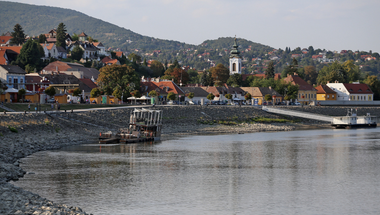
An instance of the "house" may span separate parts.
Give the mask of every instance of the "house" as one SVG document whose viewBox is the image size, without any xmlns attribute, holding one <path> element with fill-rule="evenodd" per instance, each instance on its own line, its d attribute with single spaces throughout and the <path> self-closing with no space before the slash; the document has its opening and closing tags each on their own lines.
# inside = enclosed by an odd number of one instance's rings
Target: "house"
<svg viewBox="0 0 380 215">
<path fill-rule="evenodd" d="M 337 83 L 327 83 L 327 86 L 337 93 L 337 100 L 340 101 L 373 101 L 373 93 L 371 89 L 365 84 L 360 84 L 359 82 L 355 82 L 351 84 L 345 83 L 341 83 L 335 82 Z"/>
<path fill-rule="evenodd" d="M 50 58 L 50 57 L 58 59 L 59 55 L 58 50 L 54 43 L 42 43 L 39 45 L 41 45 L 44 51 L 45 57 L 43 58 L 47 59 L 45 58 Z"/>
<path fill-rule="evenodd" d="M 105 47 L 101 42 L 95 42 L 91 43 L 98 49 L 98 56 L 108 56 L 110 55 L 106 52 Z"/>
<path fill-rule="evenodd" d="M 11 49 L 6 49 L 9 47 L 0 47 L 0 65 L 10 65 L 13 60 L 14 62 L 19 54 Z"/>
<path fill-rule="evenodd" d="M 211 93 L 215 96 L 214 99 L 216 101 L 225 101 L 229 100 L 225 97 L 226 94 L 230 94 L 232 95 L 232 99 L 241 100 L 245 100 L 244 95 L 245 97 L 245 91 L 238 87 L 235 87 L 227 86 L 227 84 L 223 84 L 225 85 L 221 87 L 212 86 L 202 87 L 202 89 L 203 89 L 209 93 Z"/>
<path fill-rule="evenodd" d="M 91 43 L 87 41 L 70 41 L 65 44 L 69 47 L 66 49 L 71 51 L 77 46 L 78 46 L 84 51 L 82 57 L 84 59 L 97 59 L 98 57 L 98 53 L 99 49 L 92 43 Z"/>
<path fill-rule="evenodd" d="M 337 93 L 326 85 L 320 85 L 314 89 L 318 90 L 317 91 L 317 100 L 320 101 L 333 100 L 337 100 Z"/>
<path fill-rule="evenodd" d="M 185 95 L 187 95 L 192 92 L 193 94 L 194 92 L 194 97 L 191 99 L 190 99 L 186 97 L 185 100 L 186 101 L 192 101 L 196 104 L 200 104 L 202 99 L 205 101 L 207 100 L 207 97 L 209 93 L 201 87 L 195 86 L 191 87 L 181 87 L 181 88 L 185 93 Z"/>
<path fill-rule="evenodd" d="M 16 65 L 0 65 L 0 79 L 2 83 L 6 83 L 6 87 L 7 86 L 9 90 L 9 88 L 13 88 L 17 90 L 21 89 L 25 89 L 25 76 L 26 72 L 23 69 Z"/>
<path fill-rule="evenodd" d="M 146 79 L 143 76 L 140 83 L 141 90 L 140 88 L 140 92 L 144 95 L 148 95 L 149 91 L 155 90 L 159 95 L 159 101 L 167 101 L 167 95 L 171 92 L 172 92 L 177 96 L 176 100 L 183 101 L 185 100 L 185 92 L 176 84 L 172 81 L 168 80 L 162 80 L 158 78 Z"/>
<path fill-rule="evenodd" d="M 49 88 L 50 81 L 49 81 L 43 76 L 41 76 L 37 73 L 30 73 L 25 75 L 25 79 L 26 89 L 34 93 L 35 92 L 39 92 L 45 90 L 48 86 Z"/>
<path fill-rule="evenodd" d="M 6 46 L 10 45 L 10 40 L 14 37 L 10 36 L 0 36 L 0 46 Z"/>
<path fill-rule="evenodd" d="M 125 54 L 121 51 L 117 51 L 116 53 L 115 51 L 116 56 L 120 58 Z"/>
<path fill-rule="evenodd" d="M 67 57 L 67 50 L 66 50 L 62 47 L 58 46 L 60 47 L 57 47 L 58 53 L 58 57 L 62 59 L 66 59 Z"/>
<path fill-rule="evenodd" d="M 252 98 L 253 99 L 257 99 L 257 103 L 258 105 L 262 105 L 265 100 L 265 96 L 269 94 L 270 95 L 272 96 L 272 102 L 276 103 L 284 101 L 283 100 L 283 96 L 273 89 L 274 88 L 268 87 L 241 87 L 241 89 L 245 91 L 247 93 L 251 94 Z"/>
<path fill-rule="evenodd" d="M 87 99 L 90 98 L 90 93 L 92 89 L 92 88 L 88 86 L 81 81 L 77 77 L 73 75 L 59 74 L 44 74 L 45 78 L 50 82 L 49 86 L 53 86 L 59 94 L 67 93 L 69 91 L 67 90 L 78 88 L 84 93 L 83 99 Z"/>
<path fill-rule="evenodd" d="M 120 62 L 116 59 L 111 59 L 111 58 L 107 56 L 103 58 L 100 62 L 104 65 L 111 65 L 115 64 L 120 65 Z"/>
<path fill-rule="evenodd" d="M 75 63 L 71 63 L 59 61 L 54 61 L 56 62 L 49 63 L 46 67 L 45 66 L 41 72 L 41 74 L 61 74 L 74 75 L 79 79 L 86 78 L 91 79 L 95 81 L 98 78 L 99 72 L 97 69 L 93 68 L 89 68 L 85 67 L 81 64 Z"/>
<path fill-rule="evenodd" d="M 317 90 L 316 89 L 301 78 L 295 73 L 293 74 L 295 75 L 289 75 L 283 80 L 287 83 L 291 83 L 293 85 L 298 85 L 299 88 L 298 93 L 297 99 L 301 104 L 306 105 L 313 103 L 315 104 L 315 102 L 317 98 L 317 93 L 316 95 Z"/>
</svg>

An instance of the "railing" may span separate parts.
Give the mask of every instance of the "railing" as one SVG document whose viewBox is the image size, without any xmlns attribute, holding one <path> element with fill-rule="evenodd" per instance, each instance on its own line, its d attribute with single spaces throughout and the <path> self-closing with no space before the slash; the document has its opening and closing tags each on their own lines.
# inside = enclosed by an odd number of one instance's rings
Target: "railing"
<svg viewBox="0 0 380 215">
<path fill-rule="evenodd" d="M 267 112 L 285 115 L 288 115 L 297 117 L 304 118 L 321 121 L 327 122 L 331 123 L 333 118 L 332 117 L 316 114 L 303 112 L 290 110 L 285 110 L 278 108 L 272 108 L 263 106 L 262 109 L 263 110 Z"/>
</svg>

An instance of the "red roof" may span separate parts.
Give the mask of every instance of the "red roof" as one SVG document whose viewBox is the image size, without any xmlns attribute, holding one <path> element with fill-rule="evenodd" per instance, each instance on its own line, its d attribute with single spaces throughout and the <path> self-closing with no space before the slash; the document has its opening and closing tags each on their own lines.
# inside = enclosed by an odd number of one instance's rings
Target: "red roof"
<svg viewBox="0 0 380 215">
<path fill-rule="evenodd" d="M 313 55 L 312 58 L 315 59 L 319 58 L 323 58 L 323 55 Z"/>
<path fill-rule="evenodd" d="M 59 61 L 55 61 L 55 62 L 50 63 L 44 68 L 43 69 L 43 70 L 50 71 L 66 71 L 71 68 L 67 63 Z"/>
<path fill-rule="evenodd" d="M 314 89 L 318 90 L 317 91 L 317 94 L 321 94 L 332 93 L 336 94 L 336 92 L 334 91 L 326 85 L 320 85 Z"/>
<path fill-rule="evenodd" d="M 90 88 L 92 89 L 97 88 L 97 85 L 90 79 L 79 79 L 79 80 Z"/>
<path fill-rule="evenodd" d="M 20 54 L 22 47 L 23 46 L 6 46 L 4 47 L 0 47 L 2 49 L 6 49 L 11 50 L 19 54 Z"/>
<path fill-rule="evenodd" d="M 0 44 L 5 44 L 12 38 L 14 37 L 10 36 L 0 36 Z"/>
<path fill-rule="evenodd" d="M 316 89 L 301 78 L 297 75 L 289 75 L 283 80 L 288 83 L 292 83 L 293 85 L 297 85 L 299 86 L 299 90 L 307 90 L 316 91 Z"/>
<path fill-rule="evenodd" d="M 54 44 L 55 43 L 42 43 L 40 44 L 42 47 L 46 47 L 49 51 L 50 50 L 53 48 Z"/>
<path fill-rule="evenodd" d="M 122 51 L 117 51 L 119 52 L 115 52 L 117 57 L 122 57 L 123 53 Z"/>
<path fill-rule="evenodd" d="M 114 64 L 118 62 L 118 60 L 116 59 L 112 59 L 107 56 L 101 60 L 102 63 L 107 64 Z"/>
<path fill-rule="evenodd" d="M 343 86 L 344 85 L 347 90 L 348 90 L 350 94 L 373 94 L 372 90 L 369 88 L 367 84 L 345 84 L 344 82 Z"/>
<path fill-rule="evenodd" d="M 159 90 L 156 88 L 159 88 L 160 94 L 166 94 L 172 92 L 176 94 L 184 95 L 185 94 L 182 89 L 173 82 L 171 81 L 163 81 L 157 82 L 151 81 L 149 82 L 141 82 L 140 84 L 142 88 L 142 92 L 149 92 L 152 90 Z M 147 89 L 144 88 L 148 87 L 147 88 Z"/>
<path fill-rule="evenodd" d="M 86 37 L 87 36 L 83 31 L 82 33 L 77 36 L 79 37 Z"/>
<path fill-rule="evenodd" d="M 6 60 L 4 56 L 5 56 L 5 54 L 6 50 L 2 49 L 0 49 L 0 65 L 6 65 Z"/>
</svg>

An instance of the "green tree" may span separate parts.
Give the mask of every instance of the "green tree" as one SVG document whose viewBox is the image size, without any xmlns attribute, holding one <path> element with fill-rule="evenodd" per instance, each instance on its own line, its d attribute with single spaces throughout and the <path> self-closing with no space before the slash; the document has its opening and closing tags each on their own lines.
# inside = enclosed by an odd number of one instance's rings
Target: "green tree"
<svg viewBox="0 0 380 215">
<path fill-rule="evenodd" d="M 26 93 L 26 90 L 22 88 L 18 90 L 18 95 L 21 99 L 23 103 L 24 100 L 24 97 Z"/>
<path fill-rule="evenodd" d="M 212 86 L 214 82 L 213 83 L 212 75 L 210 71 L 206 70 L 207 71 L 204 71 L 201 77 L 201 84 L 204 86 Z"/>
<path fill-rule="evenodd" d="M 218 64 L 216 67 L 212 67 L 210 70 L 212 79 L 216 86 L 221 86 L 225 83 L 226 83 L 229 78 L 229 69 L 222 64 Z"/>
<path fill-rule="evenodd" d="M 211 93 L 210 92 L 207 96 L 207 99 L 211 101 L 215 98 L 215 97 L 216 96 Z M 211 103 L 210 102 L 210 104 L 211 104 Z"/>
<path fill-rule="evenodd" d="M 249 93 L 248 92 L 245 96 L 245 100 L 251 100 L 252 99 L 252 95 Z"/>
<path fill-rule="evenodd" d="M 308 82 L 309 84 L 313 85 L 311 84 L 316 84 L 317 79 L 318 75 L 318 74 L 316 70 L 315 66 L 310 66 L 312 65 L 304 67 L 305 80 L 304 78 L 304 80 Z M 310 80 L 310 83 L 309 82 Z"/>
<path fill-rule="evenodd" d="M 374 94 L 374 98 L 372 99 L 376 100 L 379 100 L 380 98 L 380 81 L 379 81 L 377 76 L 373 75 L 372 76 L 368 76 L 364 81 L 364 83 L 368 85 Z"/>
<path fill-rule="evenodd" d="M 100 73 L 97 80 L 99 86 L 101 91 L 110 96 L 117 88 L 121 88 L 121 93 L 128 97 L 134 89 L 140 89 L 140 81 L 139 77 L 135 71 L 131 66 L 123 65 L 119 65 L 113 64 L 113 65 L 102 67 L 99 71 Z"/>
<path fill-rule="evenodd" d="M 328 82 L 333 82 L 337 81 L 341 83 L 347 83 L 347 73 L 346 71 L 339 62 L 335 61 L 333 63 L 327 66 L 325 66 L 319 71 L 317 79 L 318 84 L 325 84 Z"/>
<path fill-rule="evenodd" d="M 347 75 L 347 79 L 346 81 L 350 83 L 354 82 L 359 81 L 360 77 L 360 70 L 358 66 L 354 64 L 354 61 L 352 60 L 348 60 L 342 64 L 342 67 L 345 71 Z"/>
<path fill-rule="evenodd" d="M 90 93 L 91 98 L 95 98 L 99 96 L 101 93 L 99 89 L 97 88 L 93 88 Z"/>
<path fill-rule="evenodd" d="M 48 40 L 46 40 L 46 36 L 44 34 L 40 34 L 38 38 L 38 43 L 44 43 Z"/>
<path fill-rule="evenodd" d="M 53 97 L 56 93 L 56 91 L 54 87 L 52 86 L 49 87 L 45 89 L 45 94 L 50 95 L 48 96 Z"/>
<path fill-rule="evenodd" d="M 167 96 L 167 99 L 173 101 L 176 99 L 176 94 L 172 93 L 174 92 L 169 92 Z"/>
<path fill-rule="evenodd" d="M 272 99 L 272 95 L 268 94 L 267 93 L 264 97 L 265 101 L 271 101 Z"/>
<path fill-rule="evenodd" d="M 153 60 L 150 67 L 153 72 L 152 76 L 155 77 L 159 77 L 163 75 L 165 70 L 164 71 L 164 67 L 162 63 L 156 60 Z"/>
<path fill-rule="evenodd" d="M 78 46 L 80 45 L 76 45 L 71 52 L 71 59 L 79 61 L 80 59 L 81 61 L 84 51 L 83 49 Z"/>
<path fill-rule="evenodd" d="M 73 91 L 73 96 L 80 96 L 78 95 L 82 93 L 81 92 L 80 88 L 75 88 Z"/>
<path fill-rule="evenodd" d="M 66 25 L 65 27 L 64 23 L 60 23 L 58 26 L 57 30 L 56 41 L 56 46 L 59 47 L 64 47 L 62 48 L 66 49 L 66 41 L 65 43 L 66 35 Z"/>
<path fill-rule="evenodd" d="M 299 86 L 297 85 L 295 85 L 289 84 L 287 88 L 287 94 L 290 98 L 291 99 L 297 99 L 298 95 Z"/>
<path fill-rule="evenodd" d="M 148 95 L 151 97 L 157 97 L 158 95 L 157 91 L 155 90 L 151 90 L 153 91 L 150 91 Z"/>
<path fill-rule="evenodd" d="M 44 52 L 41 45 L 37 42 L 30 39 L 22 46 L 20 53 L 15 62 L 16 66 L 17 65 L 24 69 L 25 69 L 27 65 L 29 65 L 28 69 L 33 71 L 35 67 L 39 70 L 40 70 L 43 63 L 41 59 L 43 56 L 44 58 Z"/>
<path fill-rule="evenodd" d="M 78 35 L 75 33 L 72 35 L 71 34 L 71 39 L 74 41 L 78 41 L 79 39 Z"/>
<path fill-rule="evenodd" d="M 197 71 L 193 69 L 189 69 L 187 72 L 189 76 L 189 80 L 190 79 L 188 83 L 193 83 L 191 84 L 199 83 L 200 79 Z"/>
<path fill-rule="evenodd" d="M 12 34 L 11 32 L 12 39 L 11 37 L 10 44 L 13 45 L 20 45 L 24 44 L 25 40 L 25 36 L 24 31 L 21 26 L 20 24 L 16 24 L 14 27 Z"/>
<path fill-rule="evenodd" d="M 133 63 L 138 64 L 140 64 L 142 60 L 141 61 L 141 56 L 138 55 L 134 53 L 132 53 L 128 55 L 128 59 Z"/>
<path fill-rule="evenodd" d="M 242 75 L 237 73 L 236 73 L 232 75 L 231 75 L 228 80 L 227 83 L 228 87 L 229 86 L 237 87 L 242 86 Z"/>
<path fill-rule="evenodd" d="M 193 97 L 194 99 L 194 94 L 195 93 L 192 92 L 188 93 L 187 97 L 191 100 Z"/>
<path fill-rule="evenodd" d="M 226 98 L 232 102 L 232 97 L 234 97 L 230 94 L 225 94 L 225 98 Z"/>
<path fill-rule="evenodd" d="M 273 79 L 275 74 L 275 70 L 273 61 L 270 61 L 266 70 L 265 69 L 266 78 L 269 79 Z"/>
</svg>

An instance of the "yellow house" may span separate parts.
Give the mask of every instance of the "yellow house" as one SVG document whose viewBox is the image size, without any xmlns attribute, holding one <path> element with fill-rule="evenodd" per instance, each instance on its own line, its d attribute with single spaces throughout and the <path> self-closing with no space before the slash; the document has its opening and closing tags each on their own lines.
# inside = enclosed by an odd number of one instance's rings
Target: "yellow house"
<svg viewBox="0 0 380 215">
<path fill-rule="evenodd" d="M 35 93 L 26 93 L 24 97 L 25 97 L 25 100 L 29 100 L 30 103 L 39 103 L 40 98 L 39 94 Z"/>
<path fill-rule="evenodd" d="M 67 102 L 67 95 L 65 94 L 56 94 L 54 97 L 57 102 L 61 104 L 66 104 Z"/>
<path fill-rule="evenodd" d="M 332 100 L 337 100 L 337 93 L 330 88 L 326 85 L 320 85 L 314 89 L 318 90 L 317 91 L 317 100 L 321 101 Z"/>
<path fill-rule="evenodd" d="M 282 95 L 270 87 L 242 87 L 240 88 L 246 92 L 246 93 L 250 93 L 252 97 L 252 99 L 257 99 L 258 103 L 258 105 L 262 105 L 265 100 L 265 95 L 269 94 L 270 95 L 272 96 L 272 100 L 270 102 L 274 103 L 275 104 L 283 101 L 283 99 Z"/>
<path fill-rule="evenodd" d="M 90 103 L 93 104 L 118 104 L 119 101 L 118 98 L 115 97 L 111 95 L 101 95 L 101 96 L 94 98 L 90 98 Z"/>
<path fill-rule="evenodd" d="M 6 102 L 4 101 L 10 102 L 10 94 L 8 93 L 3 93 L 2 95 L 1 93 L 0 100 L 2 102 Z"/>
<path fill-rule="evenodd" d="M 287 83 L 291 83 L 293 85 L 298 85 L 299 88 L 297 97 L 297 101 L 302 104 L 305 105 L 307 105 L 317 100 L 317 91 L 316 89 L 301 78 L 295 73 L 294 75 L 289 75 L 283 80 Z"/>
</svg>

